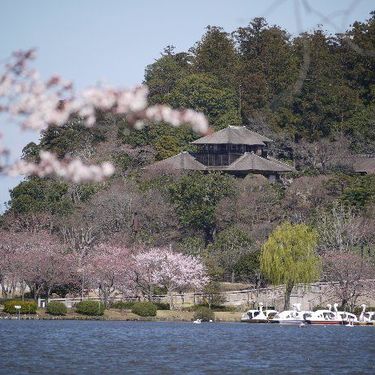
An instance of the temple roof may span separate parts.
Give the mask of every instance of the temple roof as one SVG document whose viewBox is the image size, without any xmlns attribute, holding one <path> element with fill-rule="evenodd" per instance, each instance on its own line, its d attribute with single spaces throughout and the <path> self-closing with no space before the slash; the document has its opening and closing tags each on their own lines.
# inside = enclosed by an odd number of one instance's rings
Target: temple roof
<svg viewBox="0 0 375 375">
<path fill-rule="evenodd" d="M 206 170 L 206 167 L 198 161 L 191 155 L 185 151 L 176 155 L 163 160 L 157 162 L 146 167 L 145 169 L 172 169 L 177 170 L 181 169 L 186 170 Z"/>
<path fill-rule="evenodd" d="M 255 132 L 250 130 L 244 126 L 229 126 L 226 128 L 221 130 L 192 142 L 194 144 L 232 144 L 255 145 L 260 145 L 265 146 L 265 143 L 272 142 L 272 140 Z"/>
<path fill-rule="evenodd" d="M 230 171 L 249 171 L 272 172 L 290 172 L 294 170 L 292 167 L 275 159 L 271 158 L 264 158 L 257 155 L 253 153 L 246 153 L 231 164 L 224 169 Z"/>
<path fill-rule="evenodd" d="M 146 167 L 144 169 L 163 170 L 192 170 L 221 171 L 236 172 L 234 171 L 243 172 L 249 171 L 260 172 L 290 172 L 294 170 L 292 167 L 273 158 L 264 158 L 252 153 L 246 153 L 236 160 L 231 164 L 227 166 L 205 166 L 197 160 L 190 154 L 185 151 L 174 156 L 157 162 Z"/>
</svg>

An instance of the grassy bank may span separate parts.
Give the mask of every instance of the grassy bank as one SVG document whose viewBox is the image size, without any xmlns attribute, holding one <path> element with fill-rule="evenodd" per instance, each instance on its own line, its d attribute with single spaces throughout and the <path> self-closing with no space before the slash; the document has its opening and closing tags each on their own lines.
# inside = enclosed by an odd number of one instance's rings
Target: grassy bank
<svg viewBox="0 0 375 375">
<path fill-rule="evenodd" d="M 105 310 L 104 315 L 99 317 L 93 316 L 87 316 L 70 311 L 64 316 L 53 316 L 49 314 L 43 309 L 38 309 L 36 315 L 21 315 L 20 319 L 30 319 L 53 320 L 98 320 L 121 321 L 184 321 L 188 322 L 193 320 L 194 312 L 173 310 L 158 310 L 156 317 L 142 317 L 135 314 L 129 310 L 111 309 Z M 215 320 L 221 322 L 240 322 L 241 312 L 215 312 Z M 18 315 L 9 315 L 2 314 L 2 319 L 16 319 Z"/>
</svg>

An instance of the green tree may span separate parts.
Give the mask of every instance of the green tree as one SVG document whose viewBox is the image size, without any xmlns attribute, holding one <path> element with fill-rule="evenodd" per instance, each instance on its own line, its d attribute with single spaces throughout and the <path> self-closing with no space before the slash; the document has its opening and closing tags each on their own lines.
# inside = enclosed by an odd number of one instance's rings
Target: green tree
<svg viewBox="0 0 375 375">
<path fill-rule="evenodd" d="M 235 281 L 235 269 L 239 261 L 243 256 L 251 251 L 252 241 L 246 233 L 237 227 L 233 226 L 221 231 L 217 236 L 214 243 L 209 246 L 208 251 L 216 258 L 219 265 L 225 270 L 227 275 L 230 275 L 230 280 L 233 284 Z"/>
<path fill-rule="evenodd" d="M 315 251 L 317 244 L 317 232 L 305 224 L 293 224 L 286 222 L 276 228 L 262 247 L 261 260 L 260 259 L 262 273 L 274 284 L 285 284 L 284 310 L 289 309 L 291 292 L 296 283 L 308 283 L 318 279 L 320 272 L 320 260 Z"/>
<path fill-rule="evenodd" d="M 177 82 L 178 81 L 186 76 L 190 71 L 191 62 L 192 58 L 190 54 L 183 52 L 175 54 L 173 46 L 168 46 L 163 52 L 161 57 L 154 63 L 147 66 L 145 70 L 145 83 L 148 87 L 150 91 L 149 99 L 152 104 L 165 102 L 165 96 L 173 90 Z"/>
<path fill-rule="evenodd" d="M 364 102 L 364 104 L 369 104 L 373 102 L 375 97 L 375 59 L 373 53 L 375 49 L 375 11 L 372 11 L 368 20 L 364 22 L 353 22 L 351 29 L 344 33 L 337 36 L 338 47 L 340 50 L 340 55 L 341 69 L 350 83 L 350 86 L 355 88 Z"/>
<path fill-rule="evenodd" d="M 302 66 L 307 59 L 309 65 L 305 69 L 305 75 L 302 86 L 293 103 L 293 110 L 299 119 L 296 124 L 298 136 L 304 136 L 310 139 L 315 139 L 328 136 L 333 133 L 336 129 L 340 129 L 344 123 L 353 113 L 358 103 L 358 95 L 351 88 L 348 84 L 340 67 L 340 58 L 338 53 L 337 42 L 334 38 L 327 36 L 322 30 L 318 30 L 311 34 L 305 33 L 294 40 L 295 53 L 299 58 Z M 308 57 L 306 57 L 306 49 L 308 52 Z"/>
<path fill-rule="evenodd" d="M 162 160 L 178 154 L 179 150 L 179 145 L 176 139 L 172 136 L 162 136 L 156 141 L 155 145 L 155 149 L 157 153 L 157 160 Z"/>
<path fill-rule="evenodd" d="M 183 176 L 177 181 L 171 184 L 169 188 L 170 199 L 175 206 L 179 218 L 182 225 L 188 228 L 204 232 L 206 245 L 213 241 L 214 232 L 216 231 L 215 213 L 217 206 L 221 199 L 231 194 L 232 190 L 232 177 L 217 172 L 206 174 L 199 172 L 194 172 Z"/>
<path fill-rule="evenodd" d="M 371 154 L 371 153 L 375 154 L 375 104 L 370 105 L 361 107 L 363 108 L 358 108 L 354 114 L 343 124 L 342 129 L 351 141 L 351 147 L 354 152 L 358 153 Z"/>
<path fill-rule="evenodd" d="M 68 195 L 68 184 L 50 179 L 43 179 L 35 177 L 22 182 L 10 191 L 11 200 L 8 202 L 10 209 L 19 214 L 35 213 L 40 212 L 46 212 L 63 216 L 71 212 L 73 208 L 72 202 Z"/>
<path fill-rule="evenodd" d="M 234 271 L 236 275 L 240 281 L 248 283 L 253 283 L 257 289 L 261 285 L 260 268 L 260 250 L 254 251 L 254 250 L 246 253 L 240 257 L 238 261 L 234 267 Z"/>
<path fill-rule="evenodd" d="M 226 116 L 228 112 L 234 112 L 238 110 L 238 100 L 235 91 L 231 89 L 223 87 L 219 80 L 215 76 L 201 73 L 203 74 L 192 74 L 177 82 L 177 84 L 167 98 L 169 104 L 176 108 L 191 108 L 204 113 L 208 118 L 210 125 L 217 129 L 216 125 L 219 121 L 222 125 L 221 117 Z M 225 124 L 225 126 L 232 125 L 240 125 L 237 123 Z"/>
<path fill-rule="evenodd" d="M 51 126 L 42 132 L 39 148 L 45 150 L 55 153 L 59 158 L 76 153 L 76 152 L 86 150 L 90 151 L 100 142 L 105 141 L 105 132 L 116 119 L 112 115 L 102 116 L 99 114 L 97 118 L 97 122 L 96 126 L 92 128 L 87 128 L 79 117 L 71 120 L 66 124 L 62 126 Z M 28 156 L 28 149 L 24 150 L 25 156 Z"/>
<path fill-rule="evenodd" d="M 253 118 L 259 113 L 267 114 L 267 120 L 271 122 L 272 118 L 270 111 L 285 111 L 290 112 L 289 104 L 292 87 L 298 76 L 298 59 L 294 53 L 290 39 L 290 35 L 284 30 L 276 26 L 269 27 L 264 18 L 254 18 L 247 27 L 240 27 L 234 34 L 236 39 L 240 56 L 240 60 L 238 72 L 239 76 L 238 79 L 241 101 L 242 116 L 246 119 Z"/>
<path fill-rule="evenodd" d="M 236 87 L 236 71 L 238 63 L 238 57 L 235 49 L 235 45 L 233 40 L 228 33 L 224 32 L 222 28 L 213 26 L 208 26 L 207 31 L 192 50 L 195 54 L 194 65 L 195 70 L 200 73 L 207 73 L 214 76 L 226 87 Z"/>
</svg>

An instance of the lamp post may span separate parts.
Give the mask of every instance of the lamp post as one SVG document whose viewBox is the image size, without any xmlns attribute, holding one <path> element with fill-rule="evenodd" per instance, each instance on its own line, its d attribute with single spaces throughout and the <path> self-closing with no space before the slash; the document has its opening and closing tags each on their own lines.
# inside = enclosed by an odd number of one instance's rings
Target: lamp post
<svg viewBox="0 0 375 375">
<path fill-rule="evenodd" d="M 18 314 L 18 320 L 20 320 L 20 312 L 21 306 L 20 305 L 16 305 L 13 307 L 17 310 Z"/>
</svg>

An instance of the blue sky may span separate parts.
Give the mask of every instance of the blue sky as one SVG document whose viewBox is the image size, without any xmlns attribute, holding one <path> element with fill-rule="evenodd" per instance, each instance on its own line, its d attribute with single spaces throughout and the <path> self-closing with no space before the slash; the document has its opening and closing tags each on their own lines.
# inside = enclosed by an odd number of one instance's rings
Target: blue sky
<svg viewBox="0 0 375 375">
<path fill-rule="evenodd" d="M 374 0 L 306 0 L 263 0 L 259 1 L 245 0 L 188 0 L 184 1 L 172 0 L 32 0 L 2 0 L 0 16 L 0 60 L 6 58 L 14 50 L 36 47 L 38 51 L 36 66 L 45 77 L 57 73 L 73 81 L 79 89 L 103 81 L 114 85 L 128 87 L 142 82 L 145 66 L 151 63 L 160 56 L 160 52 L 168 45 L 176 46 L 177 51 L 186 50 L 201 38 L 207 25 L 220 26 L 230 32 L 241 26 L 246 26 L 252 18 L 262 16 L 266 18 L 269 24 L 278 24 L 294 35 L 306 30 L 312 30 L 321 24 L 325 30 L 333 33 L 343 31 L 355 20 L 363 21 L 369 17 L 369 12 L 375 9 Z M 39 137 L 34 133 L 21 133 L 14 125 L 6 123 L 0 116 L 0 129 L 5 135 L 5 142 L 11 150 L 14 158 L 19 157 L 23 146 L 31 140 L 35 140 Z M 5 209 L 2 203 L 9 199 L 8 190 L 18 183 L 19 179 L 0 176 L 0 212 Z M 300 16 L 295 15 L 299 8 Z"/>
</svg>

